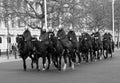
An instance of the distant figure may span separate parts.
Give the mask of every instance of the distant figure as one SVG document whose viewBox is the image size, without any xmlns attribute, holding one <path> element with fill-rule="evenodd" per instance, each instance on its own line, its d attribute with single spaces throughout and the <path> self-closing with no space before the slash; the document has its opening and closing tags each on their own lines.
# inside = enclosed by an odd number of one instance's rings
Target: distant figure
<svg viewBox="0 0 120 83">
<path fill-rule="evenodd" d="M 12 46 L 12 52 L 15 57 L 16 60 L 17 58 L 17 49 L 14 43 Z"/>
</svg>

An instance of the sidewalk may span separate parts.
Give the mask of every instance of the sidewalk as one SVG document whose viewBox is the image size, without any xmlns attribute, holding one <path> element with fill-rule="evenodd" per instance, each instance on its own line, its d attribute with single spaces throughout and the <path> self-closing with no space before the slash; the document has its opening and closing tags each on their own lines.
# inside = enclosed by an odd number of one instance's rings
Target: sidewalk
<svg viewBox="0 0 120 83">
<path fill-rule="evenodd" d="M 115 48 L 115 51 L 119 51 L 120 49 L 120 48 Z"/>
<path fill-rule="evenodd" d="M 6 55 L 1 55 L 0 58 L 0 63 L 7 62 L 19 61 L 22 60 L 22 59 L 18 57 L 19 58 L 15 59 L 14 55 L 10 55 L 9 58 L 9 60 Z"/>
</svg>

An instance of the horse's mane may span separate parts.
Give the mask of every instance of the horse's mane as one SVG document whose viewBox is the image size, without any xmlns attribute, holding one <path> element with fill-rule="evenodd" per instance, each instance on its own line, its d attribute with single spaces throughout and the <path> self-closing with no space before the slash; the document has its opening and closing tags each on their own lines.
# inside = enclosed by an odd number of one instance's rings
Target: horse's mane
<svg viewBox="0 0 120 83">
<path fill-rule="evenodd" d="M 59 29 L 58 32 L 59 33 L 63 33 L 66 32 L 62 29 Z"/>
<path fill-rule="evenodd" d="M 100 33 L 99 32 L 95 32 L 94 35 L 96 37 L 100 37 Z"/>
<path fill-rule="evenodd" d="M 111 41 L 112 35 L 109 33 L 105 33 L 103 36 L 104 39 L 110 39 Z"/>
<path fill-rule="evenodd" d="M 57 36 L 60 37 L 64 38 L 66 35 L 65 31 L 62 29 L 61 29 L 57 32 Z"/>
<path fill-rule="evenodd" d="M 71 31 L 68 32 L 68 35 L 76 36 L 75 32 L 71 30 Z"/>
<path fill-rule="evenodd" d="M 72 38 L 72 41 L 77 41 L 77 37 L 74 31 L 70 30 L 67 35 L 69 37 L 67 38 Z"/>
<path fill-rule="evenodd" d="M 47 32 L 46 31 L 46 30 L 41 29 L 41 35 Z"/>
<path fill-rule="evenodd" d="M 87 33 L 85 32 L 83 33 L 82 34 L 82 38 L 86 38 L 84 37 L 88 38 L 88 40 L 92 37 Z"/>
</svg>

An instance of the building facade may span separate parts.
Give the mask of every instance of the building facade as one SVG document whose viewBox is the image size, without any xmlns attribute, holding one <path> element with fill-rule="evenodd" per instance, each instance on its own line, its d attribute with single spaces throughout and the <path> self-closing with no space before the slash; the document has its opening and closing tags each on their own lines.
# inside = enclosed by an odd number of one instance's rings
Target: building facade
<svg viewBox="0 0 120 83">
<path fill-rule="evenodd" d="M 18 27 L 14 28 L 11 26 L 9 26 L 9 41 L 7 40 L 8 34 L 8 30 L 5 26 L 3 22 L 0 27 L 0 49 L 2 52 L 7 50 L 8 48 L 10 50 L 11 49 L 11 45 L 15 44 L 16 42 L 16 36 L 19 34 L 23 34 L 24 30 L 25 32 L 26 26 L 24 27 Z M 38 38 L 40 34 L 40 30 L 38 29 L 34 29 L 28 28 L 31 32 L 32 36 L 34 36 Z"/>
<path fill-rule="evenodd" d="M 8 50 L 11 49 L 11 45 L 15 44 L 16 42 L 16 38 L 17 34 L 22 34 L 27 27 L 31 32 L 32 35 L 38 37 L 39 37 L 40 33 L 40 30 L 36 29 L 32 29 L 26 26 L 24 22 L 23 24 L 23 21 L 14 14 L 10 15 L 9 17 L 5 17 L 0 19 L 0 50 L 2 51 L 6 51 L 8 48 Z M 5 14 L 7 14 L 7 9 L 8 9 L 10 8 L 6 7 L 10 5 L 10 7 L 13 7 L 9 9 L 13 9 L 12 8 L 14 9 L 15 8 L 17 12 L 24 12 L 26 9 L 28 5 L 26 4 L 24 0 L 0 0 L 0 5 L 2 5 L 0 8 L 0 13 L 4 15 Z M 26 21 L 28 22 L 32 21 L 30 20 L 32 19 L 28 20 Z M 9 42 L 8 40 L 9 37 Z M 36 1 L 38 0 L 34 0 Z M 6 10 L 6 13 L 5 12 Z"/>
</svg>

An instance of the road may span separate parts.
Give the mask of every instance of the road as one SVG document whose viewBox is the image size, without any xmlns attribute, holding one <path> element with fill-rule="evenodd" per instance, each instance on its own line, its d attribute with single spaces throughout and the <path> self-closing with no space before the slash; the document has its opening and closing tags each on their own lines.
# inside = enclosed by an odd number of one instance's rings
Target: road
<svg viewBox="0 0 120 83">
<path fill-rule="evenodd" d="M 120 51 L 117 50 L 114 54 L 113 58 L 105 60 L 97 61 L 98 62 L 86 63 L 81 63 L 80 65 L 76 65 L 75 68 L 75 70 L 73 70 L 70 68 L 69 68 L 65 71 L 59 71 L 57 70 L 52 66 L 49 71 L 36 71 L 35 69 L 31 69 L 30 66 L 30 62 L 28 59 L 27 63 L 28 69 L 27 71 L 23 71 L 22 66 L 22 61 L 18 61 L 8 62 L 0 63 L 0 83 L 120 83 Z"/>
</svg>

